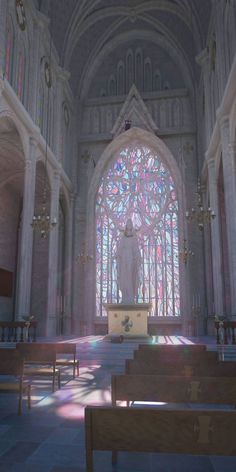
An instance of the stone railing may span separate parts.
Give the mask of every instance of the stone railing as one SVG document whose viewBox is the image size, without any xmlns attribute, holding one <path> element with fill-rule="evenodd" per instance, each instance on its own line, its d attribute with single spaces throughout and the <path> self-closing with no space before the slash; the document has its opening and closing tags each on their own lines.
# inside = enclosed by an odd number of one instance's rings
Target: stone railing
<svg viewBox="0 0 236 472">
<path fill-rule="evenodd" d="M 234 331 L 236 327 L 236 321 L 215 321 L 216 335 L 216 343 L 219 344 L 236 344 L 235 332 Z"/>
<path fill-rule="evenodd" d="M 37 321 L 26 322 L 24 321 L 0 321 L 0 342 L 29 342 L 31 341 L 36 342 L 36 335 Z"/>
</svg>

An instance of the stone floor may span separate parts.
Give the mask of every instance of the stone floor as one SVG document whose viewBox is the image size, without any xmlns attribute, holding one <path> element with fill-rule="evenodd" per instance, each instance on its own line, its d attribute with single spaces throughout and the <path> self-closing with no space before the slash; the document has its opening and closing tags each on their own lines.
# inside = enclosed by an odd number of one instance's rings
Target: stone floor
<svg viewBox="0 0 236 472">
<path fill-rule="evenodd" d="M 33 404 L 32 409 L 29 413 L 25 404 L 22 416 L 18 417 L 16 413 L 17 403 L 14 395 L 0 395 L 0 472 L 85 472 L 85 447 L 83 418 L 84 414 L 84 407 L 89 404 L 106 404 L 110 402 L 110 381 L 112 373 L 122 373 L 124 369 L 124 362 L 126 358 L 132 358 L 133 350 L 138 346 L 137 342 L 125 342 L 121 344 L 114 344 L 104 340 L 100 337 L 88 337 L 70 340 L 77 343 L 77 349 L 80 360 L 80 376 L 73 380 L 67 368 L 62 371 L 62 389 L 52 393 L 50 381 L 34 380 L 32 395 Z M 236 472 L 236 458 L 156 454 L 132 453 L 119 453 L 118 464 L 114 469 L 111 464 L 111 454 L 107 452 L 96 453 L 95 462 L 94 472 L 109 472 L 113 471 L 122 472 Z M 209 349 L 216 349 L 214 338 L 188 339 L 180 337 L 162 337 L 155 340 L 164 343 L 180 343 L 199 342 L 206 343 Z M 229 350 L 232 358 L 232 351 Z"/>
</svg>

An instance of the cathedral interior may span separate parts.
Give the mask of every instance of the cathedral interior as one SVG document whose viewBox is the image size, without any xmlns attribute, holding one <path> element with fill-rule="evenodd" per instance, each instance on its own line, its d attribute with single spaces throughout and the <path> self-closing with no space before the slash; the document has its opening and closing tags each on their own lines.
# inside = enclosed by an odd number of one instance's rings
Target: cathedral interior
<svg viewBox="0 0 236 472">
<path fill-rule="evenodd" d="M 182 346 L 191 358 L 191 346 L 205 346 L 207 352 L 200 352 L 199 362 L 214 370 L 215 354 L 219 362 L 229 361 L 225 369 L 234 372 L 236 313 L 236 0 L 0 0 L 0 394 L 0 472 L 93 472 L 113 470 L 109 454 L 95 452 L 96 461 L 92 464 L 88 428 L 84 439 L 84 409 L 86 405 L 103 405 L 111 402 L 111 375 L 123 375 L 127 357 L 131 359 L 141 342 L 145 344 Z M 232 472 L 236 470 L 235 449 L 224 443 L 224 424 L 216 442 L 225 444 L 218 456 L 217 448 L 195 450 L 195 457 L 183 449 L 150 449 L 134 449 L 129 458 L 121 451 L 116 467 L 119 472 Z M 21 358 L 20 343 L 45 350 L 42 345 L 75 344 L 79 375 L 71 374 L 68 351 L 62 364 L 55 358 L 52 393 L 50 376 L 32 381 L 32 409 L 28 411 L 23 400 L 23 411 L 18 416 L 16 396 L 1 392 L 1 375 L 9 374 L 6 368 Z M 120 240 L 131 235 L 136 240 L 136 261 L 133 265 L 130 238 L 125 258 L 127 265 L 120 276 Z M 208 431 L 217 429 L 199 421 L 199 444 L 208 443 Z M 235 439 L 236 419 L 231 411 L 230 437 Z M 88 425 L 93 424 L 92 415 L 97 413 L 87 410 Z M 125 229 L 130 219 L 133 229 L 129 235 Z M 218 389 L 209 383 L 209 396 Z M 199 367 L 198 376 L 207 375 Z"/>
</svg>

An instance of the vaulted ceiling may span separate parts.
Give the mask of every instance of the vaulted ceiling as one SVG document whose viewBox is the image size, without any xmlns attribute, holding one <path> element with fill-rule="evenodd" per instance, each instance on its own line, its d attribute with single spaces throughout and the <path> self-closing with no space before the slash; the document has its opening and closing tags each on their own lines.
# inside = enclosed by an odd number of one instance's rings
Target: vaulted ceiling
<svg viewBox="0 0 236 472">
<path fill-rule="evenodd" d="M 98 69 L 102 70 L 102 66 L 108 58 L 111 63 L 113 56 L 116 63 L 128 43 L 140 41 L 153 54 L 155 50 L 163 49 L 181 69 L 183 75 L 189 74 L 190 79 L 197 75 L 197 67 L 193 58 L 205 47 L 211 12 L 211 0 L 50 0 L 35 0 L 40 10 L 50 17 L 53 40 L 59 54 L 61 65 L 71 72 L 71 88 L 77 96 L 82 96 L 84 83 L 92 73 L 96 74 Z M 93 66 L 96 61 L 97 69 Z"/>
</svg>

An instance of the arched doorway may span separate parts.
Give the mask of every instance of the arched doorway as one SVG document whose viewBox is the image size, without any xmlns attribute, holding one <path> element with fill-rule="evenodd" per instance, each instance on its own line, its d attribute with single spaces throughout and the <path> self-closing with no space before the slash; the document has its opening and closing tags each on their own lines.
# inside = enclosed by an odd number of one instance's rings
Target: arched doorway
<svg viewBox="0 0 236 472">
<path fill-rule="evenodd" d="M 1 226 L 0 235 L 0 319 L 7 321 L 14 320 L 18 313 L 17 308 L 17 277 L 19 268 L 18 257 L 20 242 L 20 225 L 22 210 L 23 200 L 25 161 L 23 143 L 19 132 L 13 120 L 8 116 L 3 114 L 0 120 L 0 228 Z"/>
</svg>

